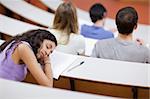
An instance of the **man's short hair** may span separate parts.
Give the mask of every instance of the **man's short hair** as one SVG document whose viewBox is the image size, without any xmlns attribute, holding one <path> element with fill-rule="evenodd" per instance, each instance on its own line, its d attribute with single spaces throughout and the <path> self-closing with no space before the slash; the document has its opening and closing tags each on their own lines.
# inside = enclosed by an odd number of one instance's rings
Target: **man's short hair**
<svg viewBox="0 0 150 99">
<path fill-rule="evenodd" d="M 94 23 L 98 20 L 99 20 L 103 19 L 106 15 L 107 10 L 106 9 L 102 4 L 98 3 L 95 4 L 91 7 L 89 11 L 90 15 L 90 17 L 93 23 Z"/>
<path fill-rule="evenodd" d="M 133 32 L 135 26 L 137 25 L 138 17 L 137 11 L 132 7 L 126 7 L 121 9 L 120 9 L 116 15 L 116 22 L 117 28 L 119 32 L 120 33 L 126 35 L 128 35 Z"/>
</svg>

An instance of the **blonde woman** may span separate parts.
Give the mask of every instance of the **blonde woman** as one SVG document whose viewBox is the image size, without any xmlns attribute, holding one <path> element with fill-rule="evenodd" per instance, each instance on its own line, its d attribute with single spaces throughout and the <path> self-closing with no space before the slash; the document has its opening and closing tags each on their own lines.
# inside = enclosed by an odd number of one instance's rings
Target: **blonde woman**
<svg viewBox="0 0 150 99">
<path fill-rule="evenodd" d="M 56 48 L 57 51 L 60 51 L 66 53 L 79 55 L 77 54 L 84 54 L 85 46 L 85 42 L 84 37 L 79 34 L 78 31 L 78 22 L 77 18 L 76 9 L 73 5 L 73 4 L 69 2 L 65 2 L 61 4 L 60 4 L 56 11 L 52 29 L 50 29 L 50 32 L 54 34 L 58 42 L 58 46 Z"/>
</svg>

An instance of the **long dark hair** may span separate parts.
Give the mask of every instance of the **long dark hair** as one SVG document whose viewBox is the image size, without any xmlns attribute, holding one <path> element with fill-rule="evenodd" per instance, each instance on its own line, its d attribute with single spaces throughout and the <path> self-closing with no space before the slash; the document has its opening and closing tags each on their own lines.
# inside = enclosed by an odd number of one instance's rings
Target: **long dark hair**
<svg viewBox="0 0 150 99">
<path fill-rule="evenodd" d="M 41 45 L 44 40 L 45 39 L 53 41 L 57 47 L 57 41 L 54 35 L 49 32 L 49 31 L 41 29 L 36 29 L 38 30 L 31 30 L 26 32 L 21 35 L 18 35 L 14 37 L 8 41 L 4 42 L 0 47 L 0 52 L 1 52 L 5 49 L 7 45 L 13 41 L 17 42 L 24 41 L 28 42 L 32 48 L 33 51 L 36 56 L 38 48 L 40 48 Z"/>
</svg>

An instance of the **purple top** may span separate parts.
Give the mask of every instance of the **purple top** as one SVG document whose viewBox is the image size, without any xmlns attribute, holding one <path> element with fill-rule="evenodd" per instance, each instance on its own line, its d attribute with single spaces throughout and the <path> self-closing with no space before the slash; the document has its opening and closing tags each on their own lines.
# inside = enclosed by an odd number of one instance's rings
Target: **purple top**
<svg viewBox="0 0 150 99">
<path fill-rule="evenodd" d="M 3 78 L 11 80 L 19 81 L 23 81 L 25 78 L 27 74 L 27 66 L 24 64 L 15 64 L 13 60 L 12 59 L 12 54 L 17 46 L 22 43 L 24 43 L 30 46 L 27 42 L 22 41 L 18 43 L 17 43 L 13 41 L 8 45 L 7 46 L 0 54 L 0 58 L 1 56 L 0 61 L 0 78 Z"/>
</svg>

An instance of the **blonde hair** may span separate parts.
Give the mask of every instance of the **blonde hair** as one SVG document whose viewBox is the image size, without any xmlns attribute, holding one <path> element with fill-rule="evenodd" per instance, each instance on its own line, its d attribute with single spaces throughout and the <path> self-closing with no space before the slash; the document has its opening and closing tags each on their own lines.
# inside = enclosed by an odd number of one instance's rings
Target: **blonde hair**
<svg viewBox="0 0 150 99">
<path fill-rule="evenodd" d="M 55 13 L 55 19 L 54 17 L 53 27 L 54 29 L 62 31 L 63 34 L 63 32 L 68 34 L 66 34 L 67 36 L 67 38 L 65 36 L 65 40 L 66 39 L 68 39 L 64 41 L 63 39 L 64 44 L 65 43 L 68 43 L 70 34 L 72 33 L 77 34 L 78 32 L 78 22 L 76 10 L 75 6 L 70 2 L 65 2 L 61 4 L 60 4 Z"/>
</svg>

